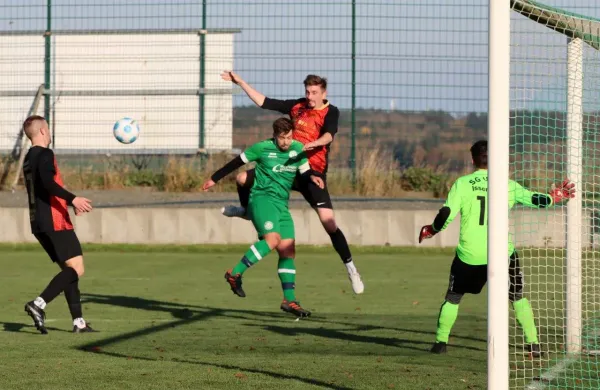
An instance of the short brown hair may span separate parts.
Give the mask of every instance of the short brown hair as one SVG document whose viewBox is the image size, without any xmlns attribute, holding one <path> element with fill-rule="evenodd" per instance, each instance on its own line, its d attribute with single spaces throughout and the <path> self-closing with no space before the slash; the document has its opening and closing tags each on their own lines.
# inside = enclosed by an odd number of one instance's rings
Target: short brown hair
<svg viewBox="0 0 600 390">
<path fill-rule="evenodd" d="M 45 121 L 45 118 L 39 115 L 30 115 L 23 123 L 23 130 L 26 131 L 27 131 L 30 126 L 36 121 L 42 120 L 40 121 Z"/>
<path fill-rule="evenodd" d="M 294 126 L 292 121 L 287 118 L 283 117 L 274 121 L 273 126 L 274 136 L 276 137 L 282 134 L 286 134 L 293 130 Z"/>
<path fill-rule="evenodd" d="M 319 76 L 310 74 L 311 75 L 307 75 L 304 81 L 304 83 L 305 87 L 312 86 L 321 86 L 322 89 L 325 90 L 327 89 L 327 79 Z"/>
<path fill-rule="evenodd" d="M 23 123 L 23 131 L 27 137 L 31 140 L 31 138 L 37 134 L 37 133 L 38 132 L 31 128 L 33 124 L 38 121 L 45 121 L 45 118 L 41 116 L 37 115 L 30 115 Z"/>
</svg>

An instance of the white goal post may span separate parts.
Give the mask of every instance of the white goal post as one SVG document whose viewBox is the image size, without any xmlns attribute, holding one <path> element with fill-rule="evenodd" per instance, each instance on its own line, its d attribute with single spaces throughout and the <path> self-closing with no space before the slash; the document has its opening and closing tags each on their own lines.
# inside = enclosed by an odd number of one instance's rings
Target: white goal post
<svg viewBox="0 0 600 390">
<path fill-rule="evenodd" d="M 590 81 L 584 82 L 585 61 L 584 54 L 585 50 L 597 52 L 600 47 L 600 20 L 555 8 L 530 0 L 489 0 L 489 113 L 488 120 L 489 160 L 488 263 L 488 390 L 503 390 L 520 388 L 541 389 L 550 386 L 568 388 L 556 383 L 580 383 L 582 389 L 594 388 L 593 380 L 569 366 L 581 360 L 583 355 L 598 355 L 597 340 L 594 348 L 586 344 L 584 331 L 588 318 L 600 313 L 590 313 L 598 309 L 600 289 L 596 279 L 586 284 L 586 272 L 596 274 L 594 266 L 586 262 L 586 220 L 593 218 L 583 202 L 589 181 L 586 177 L 586 129 L 584 125 L 590 116 L 600 117 L 600 104 L 584 110 L 590 99 L 599 99 L 598 93 L 584 100 L 589 83 L 600 83 L 600 72 Z M 515 81 L 511 78 L 511 22 L 511 11 L 531 20 L 526 22 L 541 25 L 547 33 L 564 40 L 565 66 L 555 78 L 562 78 L 565 83 L 557 82 L 551 87 L 536 79 L 524 88 L 554 89 L 548 93 L 565 94 L 552 103 L 563 104 L 557 115 L 564 113 L 564 125 L 565 137 L 559 160 L 565 160 L 564 167 L 556 168 L 576 184 L 577 196 L 566 204 L 564 215 L 559 212 L 560 228 L 564 230 L 565 238 L 551 255 L 539 255 L 547 258 L 552 257 L 552 266 L 538 264 L 538 269 L 546 269 L 546 278 L 554 278 L 560 286 L 555 292 L 551 283 L 536 279 L 544 294 L 554 294 L 560 302 L 556 306 L 556 333 L 549 356 L 537 366 L 529 366 L 525 363 L 510 361 L 510 319 L 507 292 L 508 281 L 507 246 L 509 232 L 508 191 L 509 169 L 511 165 L 511 99 Z M 547 73 L 540 76 L 528 68 L 525 76 L 517 72 L 517 77 L 552 78 L 552 66 L 559 66 L 564 63 L 558 60 L 544 69 Z M 531 55 L 522 66 L 541 67 L 541 56 Z M 536 41 L 540 37 L 531 37 L 522 41 L 538 49 L 545 44 Z M 539 328 L 551 328 L 549 318 L 537 318 Z M 589 371 L 598 370 L 598 361 L 586 362 Z M 550 130 L 557 135 L 564 127 L 560 124 Z M 595 321 L 592 325 L 600 340 L 600 330 Z M 529 383 L 524 386 L 512 376 Z M 525 231 L 534 227 L 521 228 L 516 231 Z M 528 48 L 518 47 L 525 53 Z M 517 107 L 525 111 L 530 107 Z M 523 134 L 514 134 L 516 139 Z M 529 124 L 532 129 L 537 125 Z"/>
</svg>

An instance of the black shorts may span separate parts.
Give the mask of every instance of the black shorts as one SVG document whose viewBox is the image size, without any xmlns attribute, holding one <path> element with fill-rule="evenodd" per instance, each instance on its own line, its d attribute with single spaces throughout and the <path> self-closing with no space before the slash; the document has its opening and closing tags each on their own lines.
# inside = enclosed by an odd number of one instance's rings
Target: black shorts
<svg viewBox="0 0 600 390">
<path fill-rule="evenodd" d="M 307 183 L 303 183 L 297 176 L 292 187 L 293 190 L 301 193 L 306 201 L 314 208 L 334 209 L 332 203 L 328 190 L 326 180 L 326 176 L 317 172 L 315 175 L 323 179 L 325 186 L 323 189 L 319 188 L 316 184 L 311 181 Z M 253 184 L 255 176 L 255 170 L 252 169 L 246 172 L 247 175 L 245 185 L 250 186 Z"/>
<path fill-rule="evenodd" d="M 460 294 L 479 294 L 487 282 L 487 265 L 470 265 L 465 263 L 455 256 L 451 266 L 448 292 Z M 523 278 L 517 253 L 515 252 L 510 256 L 509 269 L 509 295 L 511 300 L 515 300 L 515 297 L 520 297 L 523 289 Z"/>
<path fill-rule="evenodd" d="M 65 230 L 61 231 L 45 232 L 35 233 L 34 235 L 54 263 L 63 263 L 68 260 L 82 255 L 82 249 L 77 236 L 73 230 Z"/>
</svg>

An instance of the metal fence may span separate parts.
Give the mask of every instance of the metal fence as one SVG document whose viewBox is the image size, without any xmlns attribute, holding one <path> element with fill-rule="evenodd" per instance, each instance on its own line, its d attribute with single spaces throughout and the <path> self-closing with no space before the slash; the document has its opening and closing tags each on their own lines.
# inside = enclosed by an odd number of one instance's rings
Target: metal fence
<svg viewBox="0 0 600 390">
<path fill-rule="evenodd" d="M 340 129 L 330 151 L 332 168 L 355 168 L 373 154 L 379 158 L 392 159 L 399 167 L 430 166 L 456 171 L 469 164 L 468 146 L 475 140 L 485 136 L 487 124 L 487 0 L 411 0 L 407 1 L 343 0 L 293 2 L 222 0 L 133 0 L 125 2 L 103 0 L 0 0 L 0 151 L 5 154 L 15 149 L 22 120 L 27 116 L 39 86 L 44 85 L 44 99 L 39 110 L 52 123 L 56 152 L 75 156 L 85 164 L 93 153 L 192 154 L 201 151 L 238 150 L 268 135 L 276 113 L 260 110 L 238 89 L 218 77 L 222 69 L 232 68 L 254 87 L 269 97 L 296 98 L 304 95 L 302 81 L 309 72 L 329 78 L 329 101 L 341 109 Z M 141 123 L 142 135 L 135 144 L 123 146 L 111 137 L 113 122 L 124 116 L 134 117 Z M 580 1 L 586 15 L 597 13 L 597 6 L 586 0 Z M 546 1 L 560 7 L 560 1 Z"/>
<path fill-rule="evenodd" d="M 342 111 L 339 133 L 332 147 L 331 160 L 333 167 L 352 167 L 357 158 L 374 150 L 385 150 L 404 165 L 464 162 L 464 145 L 485 134 L 484 121 L 477 118 L 486 111 L 487 75 L 487 1 L 349 1 L 307 2 L 182 0 L 164 1 L 137 0 L 125 2 L 83 0 L 11 1 L 0 1 L 0 149 L 5 153 L 14 147 L 21 121 L 26 117 L 38 87 L 43 84 L 46 92 L 39 111 L 51 121 L 58 153 L 87 154 L 96 152 L 191 153 L 199 150 L 240 149 L 269 134 L 271 121 L 278 114 L 257 109 L 243 93 L 218 77 L 222 69 L 232 68 L 268 97 L 293 98 L 304 96 L 302 81 L 309 72 L 329 78 L 329 100 Z M 141 123 L 142 135 L 136 144 L 121 147 L 112 137 L 112 124 L 121 116 L 134 116 Z"/>
</svg>

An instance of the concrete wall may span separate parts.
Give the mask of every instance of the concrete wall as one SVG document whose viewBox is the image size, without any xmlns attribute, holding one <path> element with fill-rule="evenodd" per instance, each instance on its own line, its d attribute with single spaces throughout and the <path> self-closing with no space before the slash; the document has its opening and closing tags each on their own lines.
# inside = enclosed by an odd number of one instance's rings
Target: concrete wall
<svg viewBox="0 0 600 390">
<path fill-rule="evenodd" d="M 184 244 L 210 244 L 249 243 L 257 239 L 251 222 L 235 218 L 225 218 L 218 210 L 205 208 L 141 208 L 137 209 L 115 208 L 100 208 L 85 216 L 72 218 L 81 241 L 93 243 Z M 339 225 L 343 230 L 349 242 L 354 245 L 417 246 L 420 227 L 433 221 L 437 211 L 409 210 L 337 210 L 336 214 Z M 517 246 L 563 247 L 565 243 L 566 209 L 542 211 L 532 210 L 513 211 L 511 215 L 511 232 Z M 29 229 L 28 211 L 23 208 L 0 208 L 0 242 L 36 242 Z M 330 244 L 329 237 L 324 232 L 316 215 L 312 210 L 292 209 L 292 215 L 295 221 L 297 242 L 301 244 Z M 446 231 L 420 245 L 426 247 L 452 247 L 457 244 L 460 221 L 459 216 Z M 589 214 L 582 220 L 582 238 L 584 246 L 590 246 L 592 237 Z"/>
</svg>

